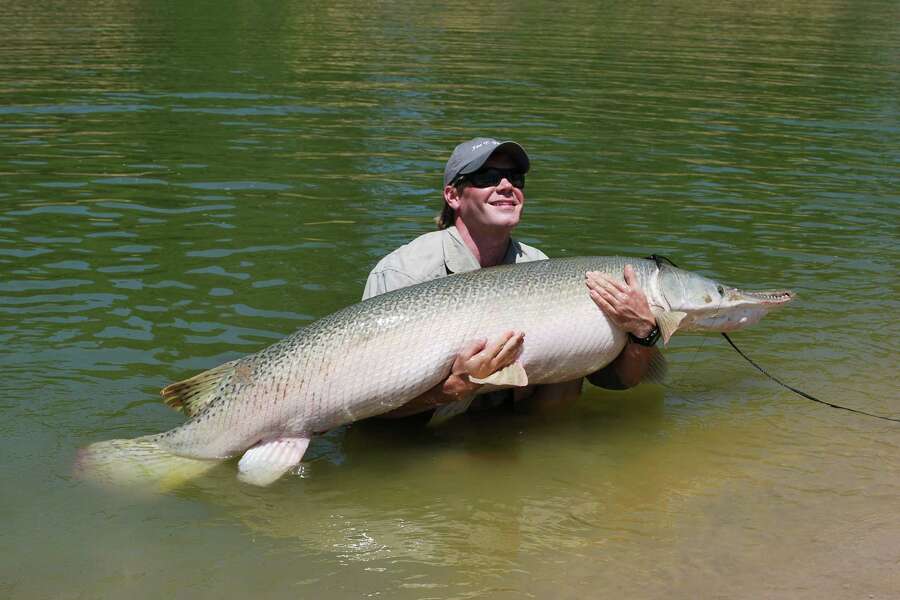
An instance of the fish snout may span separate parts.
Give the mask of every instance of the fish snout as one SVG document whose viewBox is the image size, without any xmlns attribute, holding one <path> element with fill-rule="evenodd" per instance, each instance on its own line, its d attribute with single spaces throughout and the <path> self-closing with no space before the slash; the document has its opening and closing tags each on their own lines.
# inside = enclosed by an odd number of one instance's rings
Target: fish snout
<svg viewBox="0 0 900 600">
<path fill-rule="evenodd" d="M 744 291 L 745 290 L 733 290 L 734 295 L 733 300 L 746 302 L 750 304 L 762 305 L 770 308 L 774 308 L 786 304 L 796 298 L 796 294 L 789 290 Z"/>
</svg>

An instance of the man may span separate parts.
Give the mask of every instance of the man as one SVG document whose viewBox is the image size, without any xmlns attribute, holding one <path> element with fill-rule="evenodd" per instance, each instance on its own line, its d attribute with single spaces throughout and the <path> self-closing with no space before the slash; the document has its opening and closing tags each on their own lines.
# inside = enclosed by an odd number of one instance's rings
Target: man
<svg viewBox="0 0 900 600">
<path fill-rule="evenodd" d="M 362 299 L 392 290 L 457 273 L 498 265 L 547 259 L 541 251 L 513 239 L 510 234 L 520 220 L 525 200 L 524 192 L 525 176 L 531 165 L 524 148 L 512 141 L 501 142 L 490 138 L 476 138 L 457 145 L 445 167 L 442 210 L 437 219 L 438 230 L 421 236 L 384 257 L 369 274 Z M 587 377 L 593 384 L 612 389 L 622 389 L 636 385 L 647 370 L 659 332 L 644 293 L 637 286 L 633 270 L 627 266 L 624 284 L 597 273 L 586 274 L 587 293 L 616 325 L 630 334 L 626 349 L 609 365 Z M 446 380 L 412 401 L 384 416 L 407 416 L 474 396 L 482 385 L 469 381 L 469 376 L 483 378 L 511 364 L 522 349 L 527 332 L 509 331 L 496 340 L 474 340 L 460 351 Z M 503 391 L 485 395 L 484 404 L 496 403 L 499 397 L 529 397 L 537 406 L 548 407 L 568 402 L 579 395 L 582 382 L 578 380 L 559 384 L 536 386 L 514 392 Z"/>
</svg>

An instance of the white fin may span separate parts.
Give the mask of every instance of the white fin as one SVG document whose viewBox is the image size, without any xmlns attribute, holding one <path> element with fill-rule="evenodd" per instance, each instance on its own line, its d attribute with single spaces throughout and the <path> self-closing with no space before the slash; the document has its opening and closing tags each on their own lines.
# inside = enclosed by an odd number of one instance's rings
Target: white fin
<svg viewBox="0 0 900 600">
<path fill-rule="evenodd" d="M 658 308 L 653 308 L 652 311 L 655 317 L 663 339 L 664 344 L 667 345 L 669 340 L 679 327 L 681 322 L 688 314 L 680 311 L 668 311 Z"/>
<path fill-rule="evenodd" d="M 275 481 L 291 468 L 300 462 L 310 442 L 310 438 L 281 438 L 259 443 L 245 452 L 239 462 L 239 472 L 238 477 L 241 481 L 258 486 L 267 486 Z"/>
<path fill-rule="evenodd" d="M 443 405 L 436 409 L 426 427 L 435 427 L 440 425 L 454 417 L 465 412 L 470 406 L 474 396 L 473 396 Z"/>
<path fill-rule="evenodd" d="M 481 384 L 489 384 L 499 386 L 506 386 L 523 387 L 528 385 L 528 378 L 523 366 L 517 361 L 502 369 L 484 378 L 469 377 L 470 382 Z"/>
<path fill-rule="evenodd" d="M 175 455 L 163 449 L 157 442 L 159 436 L 154 435 L 130 439 L 117 439 L 94 443 L 79 451 L 75 467 L 76 475 L 102 483 L 160 492 L 164 492 L 177 487 L 215 466 L 220 461 L 195 459 Z"/>
</svg>

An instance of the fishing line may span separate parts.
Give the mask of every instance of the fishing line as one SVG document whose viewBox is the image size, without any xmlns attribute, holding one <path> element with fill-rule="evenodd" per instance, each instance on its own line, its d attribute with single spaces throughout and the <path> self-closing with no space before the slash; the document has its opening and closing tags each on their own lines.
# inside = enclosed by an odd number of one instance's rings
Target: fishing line
<svg viewBox="0 0 900 600">
<path fill-rule="evenodd" d="M 784 382 L 769 373 L 737 347 L 733 341 L 725 332 L 721 332 L 721 334 L 736 352 L 764 375 L 773 381 L 791 391 L 809 400 L 834 408 L 839 409 L 874 418 L 895 422 L 900 422 L 900 418 L 896 418 L 872 413 L 824 401 Z M 646 258 L 649 260 L 654 260 L 659 268 L 665 263 L 677 268 L 677 266 L 667 257 L 653 254 Z"/>
<path fill-rule="evenodd" d="M 770 379 L 791 391 L 805 398 L 827 406 L 859 414 L 889 421 L 900 422 L 900 418 L 896 418 L 875 414 L 852 408 L 831 403 L 824 401 L 783 382 L 769 373 L 740 350 L 732 340 L 725 332 L 720 333 L 736 351 L 754 367 Z"/>
</svg>

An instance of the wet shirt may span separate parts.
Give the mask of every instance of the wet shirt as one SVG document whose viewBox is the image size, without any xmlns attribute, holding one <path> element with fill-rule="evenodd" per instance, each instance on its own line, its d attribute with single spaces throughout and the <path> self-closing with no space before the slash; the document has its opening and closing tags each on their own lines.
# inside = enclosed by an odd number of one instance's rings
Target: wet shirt
<svg viewBox="0 0 900 600">
<path fill-rule="evenodd" d="M 463 241 L 455 226 L 425 234 L 385 256 L 371 272 L 366 283 L 362 299 L 366 299 L 386 292 L 453 274 L 476 270 L 480 268 L 478 261 Z M 503 265 L 548 259 L 546 255 L 539 250 L 512 239 L 503 260 Z"/>
</svg>

